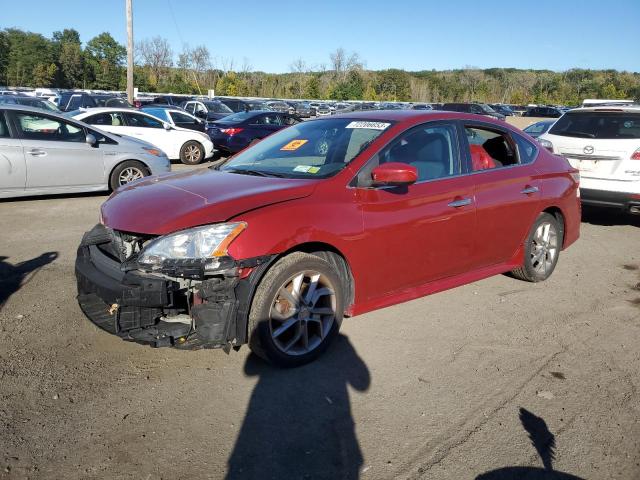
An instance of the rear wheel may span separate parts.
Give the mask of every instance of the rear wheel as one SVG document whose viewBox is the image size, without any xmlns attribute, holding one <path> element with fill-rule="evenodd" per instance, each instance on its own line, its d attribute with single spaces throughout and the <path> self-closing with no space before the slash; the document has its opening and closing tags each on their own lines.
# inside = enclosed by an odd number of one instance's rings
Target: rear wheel
<svg viewBox="0 0 640 480">
<path fill-rule="evenodd" d="M 203 160 L 204 156 L 204 148 L 199 142 L 195 141 L 187 141 L 182 147 L 180 151 L 180 159 L 182 163 L 189 165 L 194 165 L 198 164 Z"/>
<path fill-rule="evenodd" d="M 546 280 L 553 272 L 557 263 L 560 250 L 563 242 L 562 233 L 558 220 L 551 214 L 543 212 L 538 217 L 534 223 L 525 243 L 524 262 L 522 266 L 512 271 L 512 274 L 519 279 L 531 282 L 538 282 Z"/>
<path fill-rule="evenodd" d="M 117 165 L 112 172 L 110 178 L 110 186 L 111 190 L 114 190 L 121 186 L 144 177 L 150 175 L 148 168 L 141 162 L 133 160 L 129 160 Z"/>
<path fill-rule="evenodd" d="M 316 256 L 300 252 L 295 252 L 279 260 L 268 270 L 257 289 L 253 299 L 249 319 L 249 345 L 253 352 L 267 361 L 281 367 L 295 367 L 312 361 L 322 354 L 337 335 L 342 318 L 343 308 L 343 289 L 339 275 L 327 262 Z"/>
</svg>

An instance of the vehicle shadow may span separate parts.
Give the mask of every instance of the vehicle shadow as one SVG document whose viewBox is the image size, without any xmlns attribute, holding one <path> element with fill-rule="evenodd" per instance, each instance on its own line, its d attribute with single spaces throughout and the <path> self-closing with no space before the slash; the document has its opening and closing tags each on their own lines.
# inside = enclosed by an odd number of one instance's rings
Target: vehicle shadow
<svg viewBox="0 0 640 480">
<path fill-rule="evenodd" d="M 359 391 L 366 391 L 370 384 L 370 374 L 365 364 L 355 351 L 346 336 L 340 334 L 328 352 L 312 363 L 295 369 L 280 369 L 267 365 L 252 353 L 247 359 L 244 369 L 246 376 L 258 376 L 258 382 L 254 390 L 236 443 L 228 461 L 227 479 L 342 479 L 349 480 L 358 478 L 363 458 L 356 436 L 349 398 L 348 385 Z"/>
<path fill-rule="evenodd" d="M 37 257 L 14 265 L 6 261 L 10 257 L 0 256 L 0 312 L 8 299 L 23 286 L 28 282 L 39 269 L 55 260 L 58 256 L 58 252 L 46 252 Z"/>
<path fill-rule="evenodd" d="M 549 430 L 544 420 L 524 408 L 520 408 L 519 418 L 524 428 L 529 435 L 529 439 L 536 450 L 542 461 L 544 468 L 515 466 L 511 467 L 505 467 L 482 474 L 476 477 L 476 480 L 583 480 L 579 477 L 554 470 L 552 464 L 555 459 L 556 451 L 555 437 Z"/>
<path fill-rule="evenodd" d="M 635 215 L 619 210 L 608 208 L 601 208 L 590 206 L 583 206 L 582 211 L 582 222 L 600 226 L 620 226 L 629 225 L 637 227 L 640 227 L 640 215 Z"/>
</svg>

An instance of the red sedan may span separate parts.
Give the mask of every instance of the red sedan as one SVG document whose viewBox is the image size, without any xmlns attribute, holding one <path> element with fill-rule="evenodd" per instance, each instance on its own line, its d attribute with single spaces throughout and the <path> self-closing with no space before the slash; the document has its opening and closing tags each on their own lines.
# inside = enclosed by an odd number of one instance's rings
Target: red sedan
<svg viewBox="0 0 640 480">
<path fill-rule="evenodd" d="M 506 272 L 531 283 L 546 280 L 556 267 L 560 251 L 578 240 L 580 220 L 579 175 L 565 160 L 546 151 L 520 130 L 482 116 L 450 112 L 374 111 L 334 116 L 300 123 L 274 134 L 237 155 L 221 167 L 146 178 L 118 189 L 101 207 L 101 223 L 83 237 L 76 263 L 80 307 L 96 325 L 125 339 L 153 345 L 183 348 L 235 348 L 246 343 L 261 357 L 279 366 L 294 366 L 309 362 L 322 353 L 336 336 L 342 319 Z"/>
</svg>

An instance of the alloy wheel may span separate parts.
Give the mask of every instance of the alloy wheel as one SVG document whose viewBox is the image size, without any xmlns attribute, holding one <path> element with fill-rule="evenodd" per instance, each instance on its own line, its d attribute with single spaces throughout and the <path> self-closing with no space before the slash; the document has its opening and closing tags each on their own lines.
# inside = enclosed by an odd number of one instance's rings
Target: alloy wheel
<svg viewBox="0 0 640 480">
<path fill-rule="evenodd" d="M 185 148 L 184 155 L 185 153 L 185 158 L 190 162 L 195 162 L 199 160 L 200 156 L 200 148 L 196 145 L 190 145 Z"/>
<path fill-rule="evenodd" d="M 270 307 L 269 322 L 270 331 L 273 342 L 279 350 L 288 355 L 302 355 L 310 352 L 317 348 L 330 332 L 335 321 L 336 313 L 336 302 L 335 289 L 327 277 L 316 271 L 303 271 L 292 276 L 279 288 Z"/>
<path fill-rule="evenodd" d="M 546 275 L 548 271 L 552 268 L 558 251 L 558 237 L 556 227 L 552 224 L 548 222 L 544 222 L 539 225 L 534 234 L 532 239 L 531 260 L 531 264 L 535 271 L 541 274 Z"/>
<path fill-rule="evenodd" d="M 144 177 L 142 170 L 136 167 L 128 167 L 123 169 L 118 177 L 119 185 L 124 185 L 133 181 Z"/>
</svg>

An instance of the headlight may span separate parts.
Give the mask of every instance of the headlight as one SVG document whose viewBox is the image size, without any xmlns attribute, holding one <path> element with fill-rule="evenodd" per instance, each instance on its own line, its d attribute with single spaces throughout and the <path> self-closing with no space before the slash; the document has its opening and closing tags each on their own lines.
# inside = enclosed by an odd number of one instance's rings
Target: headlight
<svg viewBox="0 0 640 480">
<path fill-rule="evenodd" d="M 138 258 L 138 263 L 148 266 L 161 266 L 165 260 L 182 260 L 205 259 L 213 257 L 221 257 L 227 255 L 227 249 L 231 242 L 246 228 L 247 224 L 243 222 L 211 225 L 189 229 L 160 237 L 145 247 Z"/>
<path fill-rule="evenodd" d="M 148 153 L 155 156 L 161 157 L 165 156 L 165 153 L 159 149 L 147 147 L 142 147 L 144 151 L 145 150 Z"/>
</svg>

